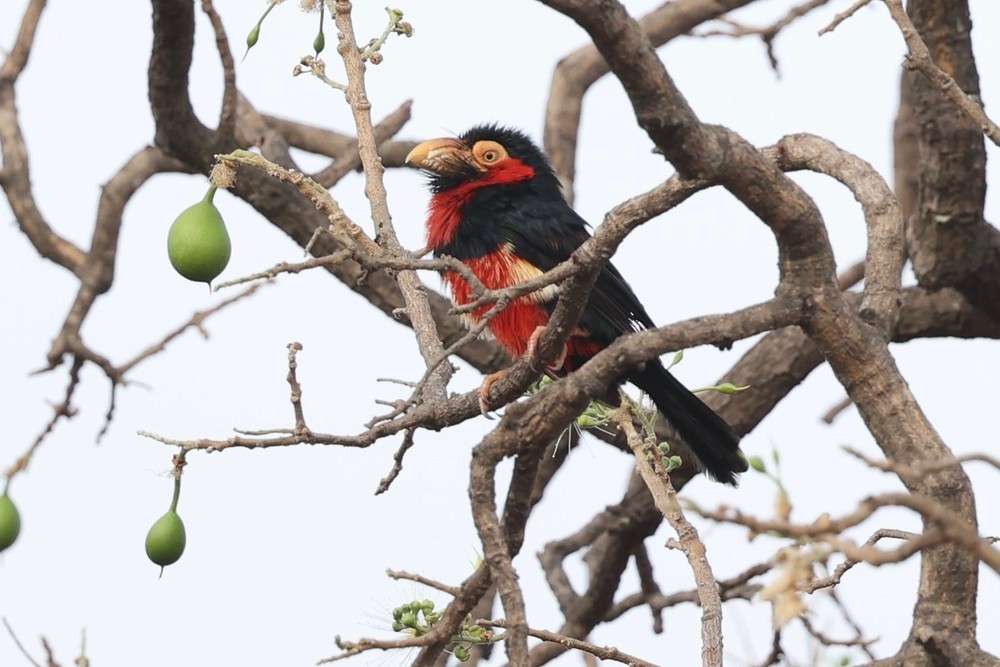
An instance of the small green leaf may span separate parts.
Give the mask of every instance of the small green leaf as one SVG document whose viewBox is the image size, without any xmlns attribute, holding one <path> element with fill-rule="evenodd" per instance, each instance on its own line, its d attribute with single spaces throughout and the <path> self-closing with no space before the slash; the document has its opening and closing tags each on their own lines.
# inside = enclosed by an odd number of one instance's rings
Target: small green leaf
<svg viewBox="0 0 1000 667">
<path fill-rule="evenodd" d="M 712 388 L 717 392 L 725 394 L 733 394 L 747 390 L 750 386 L 750 385 L 738 387 L 728 382 L 724 382 Z"/>
<path fill-rule="evenodd" d="M 762 473 L 766 473 L 766 466 L 762 458 L 758 456 L 752 456 L 748 457 L 748 461 L 751 468 L 756 471 Z"/>
</svg>

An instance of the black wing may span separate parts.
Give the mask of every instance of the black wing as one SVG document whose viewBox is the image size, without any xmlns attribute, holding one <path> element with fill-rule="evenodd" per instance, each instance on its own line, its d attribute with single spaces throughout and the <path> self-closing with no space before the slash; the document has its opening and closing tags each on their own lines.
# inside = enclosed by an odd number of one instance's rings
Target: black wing
<svg viewBox="0 0 1000 667">
<path fill-rule="evenodd" d="M 503 228 L 503 235 L 513 247 L 515 254 L 546 272 L 568 258 L 590 237 L 586 222 L 563 201 L 547 210 L 543 208 L 517 209 L 498 217 Z M 613 264 L 608 263 L 599 275 L 579 324 L 600 342 L 608 343 L 625 333 L 655 326 L 630 286 Z"/>
</svg>

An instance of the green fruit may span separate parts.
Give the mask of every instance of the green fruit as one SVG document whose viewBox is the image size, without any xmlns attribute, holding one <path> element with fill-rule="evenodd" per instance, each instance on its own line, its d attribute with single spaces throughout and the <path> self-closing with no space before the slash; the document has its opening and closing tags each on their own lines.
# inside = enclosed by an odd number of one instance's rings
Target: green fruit
<svg viewBox="0 0 1000 667">
<path fill-rule="evenodd" d="M 209 283 L 219 275 L 227 266 L 231 253 L 231 242 L 221 215 L 212 200 L 216 189 L 213 185 L 201 201 L 182 212 L 173 223 L 168 234 L 168 256 L 173 267 L 184 277 L 192 281 Z"/>
<path fill-rule="evenodd" d="M 6 550 L 9 547 L 14 544 L 20 532 L 21 522 L 19 513 L 16 507 L 9 497 L 6 492 L 0 497 L 0 551 Z"/>
<path fill-rule="evenodd" d="M 153 524 L 146 537 L 145 546 L 146 552 L 151 561 L 162 567 L 173 564 L 180 558 L 184 551 L 186 542 L 186 537 L 184 525 L 177 512 L 171 509 Z"/>
</svg>

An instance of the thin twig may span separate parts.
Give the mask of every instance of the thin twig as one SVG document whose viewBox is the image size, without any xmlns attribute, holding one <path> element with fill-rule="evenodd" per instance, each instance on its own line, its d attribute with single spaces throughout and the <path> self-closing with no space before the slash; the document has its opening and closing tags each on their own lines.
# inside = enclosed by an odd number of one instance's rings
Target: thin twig
<svg viewBox="0 0 1000 667">
<path fill-rule="evenodd" d="M 53 651 L 46 637 L 42 636 L 41 641 L 43 648 L 46 654 L 46 667 L 60 667 L 60 665 L 56 662 Z"/>
<path fill-rule="evenodd" d="M 697 529 L 687 520 L 683 513 L 675 491 L 663 466 L 663 457 L 654 438 L 641 438 L 633 423 L 633 413 L 627 402 L 616 414 L 615 420 L 624 433 L 636 460 L 636 465 L 657 507 L 678 534 L 679 540 L 676 545 L 686 556 L 693 572 L 702 609 L 702 661 L 705 666 L 722 666 L 722 605 L 717 583 L 706 555 L 706 547 L 700 539 Z"/>
<path fill-rule="evenodd" d="M 393 456 L 394 463 L 389 473 L 381 479 L 374 495 L 380 495 L 388 490 L 391 485 L 402 471 L 404 454 L 414 445 L 414 440 L 415 428 L 410 428 L 405 431 L 403 441 Z"/>
<path fill-rule="evenodd" d="M 306 424 L 302 403 L 302 389 L 297 378 L 297 353 L 303 349 L 302 343 L 294 342 L 288 345 L 288 370 L 287 379 L 290 389 L 290 400 L 292 404 L 295 420 L 295 424 L 294 431 L 296 435 L 303 435 L 310 432 Z"/>
<path fill-rule="evenodd" d="M 619 600 L 606 614 L 604 621 L 613 621 L 628 611 L 643 604 L 649 605 L 655 612 L 686 602 L 698 604 L 699 600 L 697 588 L 668 594 L 659 593 L 651 597 L 640 591 Z M 766 561 L 754 565 L 735 576 L 718 582 L 721 599 L 725 601 L 736 599 L 749 600 L 760 591 L 763 585 L 748 583 L 753 579 L 769 572 L 773 567 L 772 561 Z"/>
<path fill-rule="evenodd" d="M 264 283 L 259 283 L 205 310 L 196 312 L 185 322 L 172 331 L 167 333 L 161 340 L 145 349 L 130 360 L 117 367 L 117 374 L 123 378 L 126 373 L 145 360 L 163 351 L 169 343 L 191 328 L 196 328 L 204 333 L 203 323 L 211 316 L 231 305 L 256 293 Z"/>
<path fill-rule="evenodd" d="M 569 636 L 547 631 L 528 628 L 527 634 L 541 640 L 562 645 L 566 648 L 580 650 L 603 660 L 610 660 L 634 667 L 656 667 L 654 663 L 648 662 L 612 647 L 600 647 L 591 643 Z M 476 619 L 475 624 L 485 627 L 508 629 L 508 625 L 504 619 Z"/>
<path fill-rule="evenodd" d="M 844 620 L 851 628 L 855 632 L 855 636 L 859 639 L 862 637 L 863 633 L 860 626 L 848 612 L 846 607 L 840 598 L 835 588 L 831 588 L 826 592 L 830 598 L 837 606 L 840 610 Z M 860 648 L 868 657 L 872 661 L 877 659 L 869 644 L 863 644 Z M 870 643 L 880 640 L 877 636 Z"/>
<path fill-rule="evenodd" d="M 781 629 L 779 628 L 773 632 L 771 647 L 769 654 L 764 658 L 762 662 L 758 663 L 755 667 L 768 667 L 779 664 L 784 654 L 783 648 L 781 644 Z"/>
<path fill-rule="evenodd" d="M 18 648 L 34 667 L 42 667 L 28 652 L 21 643 L 5 616 L 2 621 L 8 632 Z"/>
<path fill-rule="evenodd" d="M 798 618 L 809 634 L 819 641 L 821 645 L 828 646 L 860 647 L 870 652 L 869 647 L 878 640 L 877 638 L 871 639 L 865 639 L 859 636 L 855 638 L 843 640 L 832 638 L 813 626 L 807 616 L 803 615 Z"/>
<path fill-rule="evenodd" d="M 860 562 L 849 558 L 837 566 L 832 574 L 826 577 L 812 581 L 800 588 L 803 592 L 812 593 L 823 588 L 831 588 L 839 584 L 844 574 Z M 905 531 L 890 529 L 879 529 L 864 543 L 863 547 L 873 547 L 880 539 L 887 538 L 910 540 L 916 538 L 918 534 Z"/>
<path fill-rule="evenodd" d="M 981 103 L 962 90 L 951 76 L 935 64 L 930 52 L 905 10 L 901 0 L 883 0 L 887 7 L 891 16 L 900 28 L 909 52 L 904 66 L 918 71 L 939 88 L 946 97 L 980 126 L 983 133 L 996 145 L 1000 146 L 1000 127 L 986 115 Z"/>
<path fill-rule="evenodd" d="M 383 179 L 384 169 L 378 155 L 378 143 L 371 117 L 371 105 L 366 92 L 364 54 L 358 47 L 351 15 L 352 4 L 346 0 L 337 0 L 334 4 L 334 20 L 339 32 L 338 52 L 343 59 L 348 81 L 346 97 L 354 116 L 358 139 L 358 146 L 365 177 L 365 193 L 369 201 L 372 218 L 375 225 L 377 244 L 391 255 L 404 257 L 408 254 L 400 244 L 391 220 Z M 419 350 L 426 363 L 430 363 L 444 351 L 424 288 L 418 276 L 413 271 L 400 271 L 397 280 L 405 301 L 408 316 L 412 324 Z M 437 365 L 436 378 L 429 390 L 433 396 L 444 397 L 452 372 L 451 365 Z"/>
<path fill-rule="evenodd" d="M 54 414 L 41 432 L 35 439 L 24 454 L 9 468 L 4 473 L 8 485 L 15 475 L 26 470 L 33 456 L 44 440 L 53 430 L 59 421 L 64 418 L 71 418 L 76 415 L 76 410 L 72 405 L 72 399 L 75 391 L 80 381 L 80 374 L 84 361 L 81 357 L 74 357 L 73 364 L 70 369 L 68 382 L 63 401 L 53 407 Z"/>
<path fill-rule="evenodd" d="M 429 587 L 443 592 L 455 597 L 459 596 L 461 592 L 460 587 L 451 586 L 428 578 L 418 573 L 413 573 L 405 571 L 387 569 L 386 574 L 391 578 L 395 580 L 408 580 L 425 585 Z"/>
<path fill-rule="evenodd" d="M 849 397 L 845 397 L 840 401 L 829 409 L 821 418 L 822 421 L 827 424 L 832 424 L 836 417 L 845 410 L 853 405 L 853 401 Z"/>
<path fill-rule="evenodd" d="M 738 38 L 746 36 L 759 36 L 765 46 L 771 67 L 777 73 L 779 69 L 779 64 L 774 51 L 774 41 L 782 30 L 799 18 L 803 17 L 813 10 L 823 6 L 830 0 L 808 0 L 802 4 L 792 7 L 783 17 L 766 27 L 755 27 L 747 26 L 725 17 L 720 18 L 719 21 L 731 27 L 731 30 L 709 30 L 703 33 L 699 33 L 699 37 L 724 36 Z"/>
<path fill-rule="evenodd" d="M 843 12 L 837 14 L 832 21 L 832 22 L 819 31 L 817 35 L 821 36 L 836 29 L 840 24 L 852 16 L 863 7 L 871 3 L 874 0 L 857 0 L 852 6 Z"/>
<path fill-rule="evenodd" d="M 870 466 L 886 472 L 892 472 L 900 475 L 913 476 L 924 475 L 968 462 L 976 461 L 985 463 L 1000 471 L 1000 459 L 986 454 L 979 453 L 914 464 L 909 464 L 886 460 L 881 461 L 870 458 L 858 450 L 849 446 L 844 446 L 845 451 Z"/>
<path fill-rule="evenodd" d="M 969 550 L 994 571 L 1000 572 L 1000 552 L 990 546 L 991 542 L 979 534 L 977 530 L 939 502 L 925 496 L 907 493 L 887 493 L 863 499 L 853 511 L 839 518 L 834 518 L 824 515 L 811 524 L 797 524 L 782 520 L 760 519 L 730 508 L 722 508 L 711 512 L 691 506 L 701 516 L 716 521 L 744 526 L 754 534 L 772 533 L 789 537 L 814 539 L 824 542 L 853 559 L 874 564 L 899 562 L 922 550 L 946 542 L 952 542 Z M 891 552 L 885 552 L 873 547 L 859 547 L 852 542 L 839 538 L 844 531 L 865 521 L 879 509 L 893 506 L 905 507 L 921 515 L 923 520 L 937 527 L 911 540 L 901 548 Z"/>
</svg>

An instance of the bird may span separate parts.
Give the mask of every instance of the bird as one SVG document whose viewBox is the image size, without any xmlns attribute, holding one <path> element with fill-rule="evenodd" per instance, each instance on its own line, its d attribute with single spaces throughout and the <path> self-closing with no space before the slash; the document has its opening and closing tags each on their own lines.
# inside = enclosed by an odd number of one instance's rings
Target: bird
<svg viewBox="0 0 1000 667">
<path fill-rule="evenodd" d="M 541 275 L 566 260 L 591 236 L 586 221 L 567 203 L 556 175 L 542 150 L 523 131 L 493 123 L 475 126 L 459 136 L 427 140 L 415 146 L 404 162 L 428 174 L 431 194 L 426 225 L 427 245 L 435 257 L 449 256 L 463 263 L 487 289 L 500 290 Z M 747 471 L 749 464 L 739 448 L 739 438 L 728 423 L 674 377 L 657 358 L 624 370 L 618 382 L 628 381 L 644 391 L 694 453 L 706 473 L 715 480 L 736 487 L 739 473 Z M 601 270 L 577 326 L 566 342 L 563 354 L 546 371 L 558 377 L 572 372 L 620 337 L 655 325 L 628 282 L 614 265 L 609 263 Z M 559 285 L 551 285 L 513 300 L 486 324 L 488 332 L 514 358 L 535 356 L 538 337 L 553 312 L 559 293 Z M 473 289 L 458 271 L 443 271 L 443 280 L 457 305 L 467 305 L 476 298 Z M 489 386 L 498 374 L 488 377 L 480 391 L 481 407 L 488 412 Z M 492 306 L 484 305 L 466 315 L 471 324 L 481 321 Z"/>
</svg>

